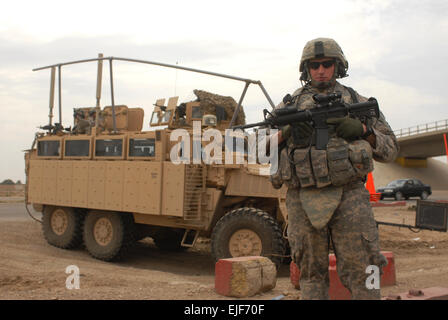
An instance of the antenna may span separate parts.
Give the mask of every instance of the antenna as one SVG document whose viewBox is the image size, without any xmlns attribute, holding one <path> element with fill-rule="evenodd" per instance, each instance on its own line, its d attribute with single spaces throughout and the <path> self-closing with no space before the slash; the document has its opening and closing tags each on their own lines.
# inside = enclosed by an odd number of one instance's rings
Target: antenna
<svg viewBox="0 0 448 320">
<path fill-rule="evenodd" d="M 175 72 L 175 76 L 174 91 L 174 96 L 176 96 L 177 80 L 178 70 L 177 68 Z M 176 65 L 178 65 L 178 61 L 176 61 Z"/>
<path fill-rule="evenodd" d="M 99 123 L 100 103 L 101 96 L 102 82 L 102 72 L 103 60 L 100 58 L 103 58 L 103 54 L 99 52 L 98 56 L 99 60 L 98 59 L 97 79 L 96 101 L 95 114 L 95 126 L 96 130 L 97 130 Z"/>
<path fill-rule="evenodd" d="M 49 107 L 49 126 L 52 126 L 53 111 L 54 105 L 54 100 L 55 82 L 55 67 L 52 67 L 51 70 L 50 88 Z"/>
</svg>

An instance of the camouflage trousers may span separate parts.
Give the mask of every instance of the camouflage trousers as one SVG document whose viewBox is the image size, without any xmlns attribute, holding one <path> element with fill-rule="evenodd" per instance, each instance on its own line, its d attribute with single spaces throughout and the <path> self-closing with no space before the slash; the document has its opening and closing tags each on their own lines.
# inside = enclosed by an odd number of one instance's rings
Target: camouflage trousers
<svg viewBox="0 0 448 320">
<path fill-rule="evenodd" d="M 361 182 L 344 186 L 341 202 L 325 228 L 318 230 L 312 226 L 301 204 L 299 190 L 295 188 L 289 188 L 287 193 L 286 202 L 288 213 L 288 237 L 291 249 L 292 258 L 299 268 L 300 272 L 300 287 L 302 299 L 328 299 L 329 279 L 329 259 L 330 241 L 336 256 L 337 271 L 342 284 L 351 292 L 352 299 L 362 300 L 367 299 L 380 299 L 380 289 L 367 289 L 366 284 L 367 277 L 371 274 L 366 273 L 366 268 L 370 265 L 378 266 L 381 273 L 383 266 L 387 265 L 387 260 L 380 252 L 377 226 L 375 222 L 369 200 L 370 195 Z"/>
</svg>

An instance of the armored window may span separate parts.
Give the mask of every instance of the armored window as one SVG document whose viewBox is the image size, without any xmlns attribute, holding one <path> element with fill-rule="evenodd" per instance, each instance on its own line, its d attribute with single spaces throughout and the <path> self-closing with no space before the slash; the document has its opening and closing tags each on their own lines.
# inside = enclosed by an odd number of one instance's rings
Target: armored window
<svg viewBox="0 0 448 320">
<path fill-rule="evenodd" d="M 192 119 L 201 119 L 203 115 L 202 108 L 199 106 L 195 107 L 193 107 L 192 110 Z"/>
<path fill-rule="evenodd" d="M 153 138 L 150 138 L 146 139 L 129 139 L 129 156 L 138 157 L 154 157 L 155 155 L 155 139 Z"/>
<path fill-rule="evenodd" d="M 159 122 L 159 113 L 157 112 L 153 112 L 151 118 L 150 124 L 153 125 L 157 125 Z"/>
<path fill-rule="evenodd" d="M 121 157 L 122 156 L 123 144 L 123 140 L 121 139 L 98 139 L 97 141 L 96 139 L 95 150 L 95 156 L 99 156 L 112 157 L 117 156 Z"/>
<path fill-rule="evenodd" d="M 163 116 L 161 122 L 162 123 L 168 123 L 170 119 L 172 111 L 173 110 L 169 110 L 167 111 L 163 114 Z"/>
<path fill-rule="evenodd" d="M 59 156 L 60 154 L 60 141 L 50 140 L 46 140 L 48 141 L 38 141 L 37 148 L 37 152 L 38 156 L 47 156 L 45 157 L 54 156 Z"/>
<path fill-rule="evenodd" d="M 216 109 L 216 113 L 217 121 L 219 122 L 223 120 L 227 120 L 227 114 L 224 107 L 220 106 L 216 106 L 215 111 Z"/>
<path fill-rule="evenodd" d="M 90 140 L 66 140 L 65 143 L 65 151 L 64 153 L 66 157 L 88 157 L 90 154 Z"/>
</svg>

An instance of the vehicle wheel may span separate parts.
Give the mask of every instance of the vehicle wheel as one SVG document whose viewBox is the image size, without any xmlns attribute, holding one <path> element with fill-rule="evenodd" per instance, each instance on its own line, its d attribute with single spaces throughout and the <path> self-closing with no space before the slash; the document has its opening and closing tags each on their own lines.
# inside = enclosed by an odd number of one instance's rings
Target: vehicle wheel
<svg viewBox="0 0 448 320">
<path fill-rule="evenodd" d="M 181 246 L 181 244 L 184 232 L 180 230 L 168 228 L 161 228 L 157 233 L 152 236 L 155 244 L 159 249 L 167 251 L 173 251 L 173 252 L 186 250 L 188 248 Z"/>
<path fill-rule="evenodd" d="M 380 200 L 383 200 L 384 198 L 384 196 L 382 194 L 380 197 Z"/>
<path fill-rule="evenodd" d="M 428 197 L 429 196 L 427 191 L 423 191 L 421 194 L 420 198 L 423 200 L 426 200 Z"/>
<path fill-rule="evenodd" d="M 285 254 L 285 242 L 283 238 L 281 229 L 276 221 L 267 213 L 261 210 L 254 208 L 243 207 L 229 212 L 220 219 L 212 232 L 211 245 L 212 256 L 217 260 L 225 258 L 244 256 L 265 256 L 269 258 L 279 267 Z"/>
<path fill-rule="evenodd" d="M 113 212 L 90 211 L 87 215 L 84 225 L 84 241 L 87 251 L 95 258 L 106 261 L 120 260 L 134 241 L 133 236 L 134 223 L 132 215 Z"/>
<path fill-rule="evenodd" d="M 396 192 L 395 195 L 395 199 L 398 201 L 403 200 L 403 194 L 400 192 Z"/>
<path fill-rule="evenodd" d="M 47 206 L 43 211 L 42 226 L 44 237 L 50 245 L 65 249 L 72 249 L 82 245 L 82 227 L 84 219 L 84 213 L 76 212 L 73 208 L 65 207 L 55 207 Z"/>
</svg>

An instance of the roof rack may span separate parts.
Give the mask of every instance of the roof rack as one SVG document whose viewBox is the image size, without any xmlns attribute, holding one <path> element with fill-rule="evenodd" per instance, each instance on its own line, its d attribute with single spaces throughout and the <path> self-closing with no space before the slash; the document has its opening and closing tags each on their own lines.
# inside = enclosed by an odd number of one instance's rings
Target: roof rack
<svg viewBox="0 0 448 320">
<path fill-rule="evenodd" d="M 232 117 L 229 128 L 231 128 L 236 119 L 237 115 L 250 84 L 254 84 L 259 86 L 272 108 L 275 108 L 275 106 L 260 80 L 253 80 L 225 74 L 213 72 L 163 63 L 136 59 L 116 57 L 111 56 L 105 57 L 100 53 L 97 58 L 86 59 L 60 63 L 33 69 L 33 71 L 38 71 L 46 69 L 51 69 L 50 96 L 50 101 L 49 106 L 50 110 L 49 115 L 49 125 L 52 125 L 54 101 L 55 73 L 57 67 L 58 73 L 58 95 L 59 117 L 59 123 L 62 124 L 62 114 L 61 77 L 61 68 L 68 65 L 98 61 L 97 88 L 97 92 L 96 97 L 97 101 L 96 108 L 96 112 L 99 113 L 100 109 L 99 103 L 101 95 L 102 67 L 102 62 L 105 60 L 109 61 L 111 99 L 113 123 L 113 132 L 116 132 L 115 106 L 114 99 L 113 74 L 113 60 L 147 64 L 176 69 L 193 72 L 240 81 L 245 82 L 245 85 L 237 106 Z M 98 125 L 98 113 L 96 116 L 96 128 Z"/>
</svg>

